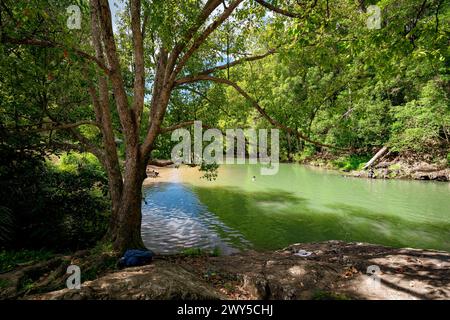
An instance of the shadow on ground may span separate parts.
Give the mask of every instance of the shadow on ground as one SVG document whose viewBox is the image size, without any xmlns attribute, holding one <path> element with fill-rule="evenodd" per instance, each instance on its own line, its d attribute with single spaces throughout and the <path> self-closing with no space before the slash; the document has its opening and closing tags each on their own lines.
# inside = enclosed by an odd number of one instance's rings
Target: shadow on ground
<svg viewBox="0 0 450 320">
<path fill-rule="evenodd" d="M 349 243 L 338 241 L 329 241 L 320 243 L 296 244 L 277 252 L 257 252 L 251 251 L 230 256 L 212 257 L 193 257 L 173 256 L 159 257 L 151 265 L 112 272 L 96 280 L 83 283 L 81 290 L 62 290 L 22 297 L 26 299 L 212 299 L 339 299 L 450 299 L 450 253 L 429 250 L 397 249 L 361 243 Z M 380 272 L 375 275 L 380 279 L 378 284 L 373 279 L 371 274 L 366 274 L 368 267 L 378 265 Z M 311 254 L 306 257 L 296 255 L 301 249 Z"/>
</svg>

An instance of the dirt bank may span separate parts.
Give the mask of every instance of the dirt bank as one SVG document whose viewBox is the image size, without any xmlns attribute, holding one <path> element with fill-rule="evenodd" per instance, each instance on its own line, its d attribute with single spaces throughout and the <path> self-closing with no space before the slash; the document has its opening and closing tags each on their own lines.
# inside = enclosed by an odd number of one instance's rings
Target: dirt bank
<svg viewBox="0 0 450 320">
<path fill-rule="evenodd" d="M 446 182 L 450 181 L 450 170 L 447 159 L 443 158 L 436 158 L 407 154 L 399 156 L 390 154 L 385 157 L 383 157 L 373 164 L 372 169 L 374 174 L 374 178 L 379 179 L 399 179 L 422 180 L 442 181 Z M 367 178 L 369 177 L 369 170 L 363 170 L 343 168 L 338 167 L 341 157 L 326 152 L 316 154 L 301 161 L 301 164 L 338 170 L 349 176 Z"/>
<path fill-rule="evenodd" d="M 402 179 L 425 180 L 429 180 L 446 182 L 450 181 L 450 169 L 449 169 L 442 165 L 436 164 L 430 164 L 425 162 L 409 163 L 400 160 L 396 161 L 390 161 L 382 162 L 374 166 L 374 178 L 383 179 Z M 352 171 L 351 176 L 368 178 L 368 171 Z"/>
<path fill-rule="evenodd" d="M 448 160 L 443 158 L 439 160 L 424 156 L 420 157 L 412 155 L 393 156 L 389 155 L 374 163 L 372 167 L 375 179 L 396 179 L 425 180 L 446 182 L 450 181 L 450 168 L 448 164 Z M 339 156 L 324 152 L 316 154 L 301 161 L 300 164 L 316 167 L 338 170 L 349 176 L 364 178 L 369 178 L 369 170 L 362 170 L 341 168 L 335 163 L 339 163 Z M 149 177 L 145 183 L 150 184 L 156 181 L 162 182 L 182 180 L 179 173 L 177 174 L 176 166 L 171 164 L 169 160 L 159 160 L 157 166 L 154 162 L 146 168 L 149 173 Z M 184 174 L 188 173 L 191 176 L 199 177 L 198 168 L 193 167 L 182 166 Z M 150 173 L 155 170 L 162 174 L 155 179 Z"/>
<path fill-rule="evenodd" d="M 65 289 L 43 293 L 26 294 L 15 298 L 40 300 L 45 299 L 450 299 L 450 253 L 430 250 L 398 249 L 360 243 L 348 243 L 337 241 L 293 245 L 283 250 L 272 252 L 246 252 L 229 256 L 203 257 L 164 256 L 156 258 L 151 265 L 112 271 L 92 281 L 83 282 L 81 290 Z M 3 280 L 12 276 L 17 270 L 0 276 Z M 367 274 L 368 269 L 376 274 Z M 3 289 L 3 298 L 7 298 L 6 294 Z"/>
</svg>

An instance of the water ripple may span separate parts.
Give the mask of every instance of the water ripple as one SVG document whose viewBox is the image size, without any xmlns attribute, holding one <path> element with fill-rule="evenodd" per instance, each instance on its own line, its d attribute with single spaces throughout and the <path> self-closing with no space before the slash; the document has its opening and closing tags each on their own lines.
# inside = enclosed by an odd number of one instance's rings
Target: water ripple
<svg viewBox="0 0 450 320">
<path fill-rule="evenodd" d="M 193 247 L 205 249 L 219 248 L 222 254 L 229 254 L 251 246 L 239 232 L 228 227 L 202 205 L 195 194 L 188 187 L 174 183 L 158 183 L 144 189 L 144 201 L 142 209 L 142 236 L 146 246 L 156 252 L 164 254 L 178 252 L 185 248 Z"/>
</svg>

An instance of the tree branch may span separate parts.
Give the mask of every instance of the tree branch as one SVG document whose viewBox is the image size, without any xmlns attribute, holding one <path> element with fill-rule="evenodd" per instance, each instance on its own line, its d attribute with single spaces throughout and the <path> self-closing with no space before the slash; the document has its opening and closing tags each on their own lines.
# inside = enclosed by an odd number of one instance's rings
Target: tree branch
<svg viewBox="0 0 450 320">
<path fill-rule="evenodd" d="M 263 54 L 241 58 L 227 64 L 222 65 L 210 68 L 200 72 L 196 75 L 207 75 L 218 71 L 227 69 L 228 67 L 232 67 L 247 62 L 253 61 L 260 60 L 266 57 L 275 53 L 277 51 L 274 49 L 270 49 L 269 51 Z"/>
<path fill-rule="evenodd" d="M 95 57 L 79 49 L 75 48 L 70 48 L 62 44 L 53 42 L 48 40 L 43 40 L 31 38 L 32 39 L 16 39 L 3 35 L 2 38 L 2 43 L 6 43 L 22 45 L 29 45 L 41 47 L 49 47 L 65 49 L 73 52 L 79 56 L 94 62 L 107 74 L 111 73 L 110 72 L 109 68 L 101 61 Z"/>
<path fill-rule="evenodd" d="M 170 54 L 168 58 L 163 47 L 161 49 L 158 63 L 157 75 L 154 86 L 154 95 L 155 99 L 152 100 L 151 125 L 141 146 L 140 151 L 144 157 L 148 155 L 151 149 L 153 143 L 156 138 L 170 98 L 171 91 L 177 75 L 183 68 L 192 55 L 213 31 L 217 29 L 231 14 L 234 10 L 243 0 L 236 0 L 228 7 L 222 13 L 217 19 L 213 22 L 194 40 L 192 45 L 186 53 L 182 57 L 180 62 L 175 66 L 178 57 L 190 41 L 194 36 L 196 32 L 207 19 L 214 10 L 221 4 L 221 0 L 208 0 L 196 22 L 188 31 L 181 42 L 177 44 Z M 163 72 L 158 72 L 164 66 Z"/>
<path fill-rule="evenodd" d="M 208 0 L 195 22 L 188 30 L 181 40 L 181 41 L 176 44 L 173 49 L 169 56 L 167 65 L 166 74 L 167 79 L 169 74 L 172 71 L 178 58 L 181 53 L 186 47 L 189 42 L 194 36 L 199 29 L 205 22 L 214 10 L 221 4 L 222 0 Z"/>
<path fill-rule="evenodd" d="M 83 146 L 79 144 L 75 144 L 64 142 L 62 142 L 50 141 L 48 144 L 56 147 L 62 150 L 67 151 L 77 151 L 82 153 L 87 151 L 86 150 Z"/>
<path fill-rule="evenodd" d="M 235 0 L 223 11 L 221 15 L 204 30 L 202 34 L 197 37 L 194 41 L 192 45 L 188 50 L 183 56 L 180 61 L 177 65 L 172 73 L 171 77 L 171 81 L 174 81 L 176 77 L 180 72 L 183 68 L 189 59 L 204 42 L 212 32 L 216 30 L 232 13 L 236 8 L 243 0 Z"/>
<path fill-rule="evenodd" d="M 194 120 L 190 121 L 187 121 L 180 123 L 177 124 L 169 127 L 161 128 L 160 127 L 159 133 L 165 133 L 173 131 L 177 129 L 178 129 L 194 124 Z"/>
<path fill-rule="evenodd" d="M 189 126 L 194 124 L 195 121 L 193 120 L 189 121 L 187 121 L 179 123 L 175 125 L 169 127 L 163 128 L 160 129 L 160 133 L 167 133 L 175 130 L 178 129 Z M 246 139 L 245 142 L 246 146 L 258 147 L 262 148 L 262 146 L 258 146 L 257 144 L 252 143 Z M 205 129 L 212 129 L 212 127 L 204 124 L 202 122 L 202 128 Z M 213 128 L 218 130 L 221 132 L 222 136 L 226 137 L 227 136 L 226 133 L 219 129 L 215 128 Z"/>
<path fill-rule="evenodd" d="M 175 130 L 178 129 L 192 125 L 193 125 L 196 120 L 189 120 L 191 121 L 187 121 L 176 124 L 169 127 L 161 128 L 160 129 L 159 133 L 167 133 Z M 211 129 L 212 127 L 208 125 L 206 125 L 202 123 L 202 128 L 207 129 Z M 224 136 L 226 135 L 221 131 Z"/>
<path fill-rule="evenodd" d="M 214 104 L 212 100 L 209 98 L 203 93 L 188 86 L 179 86 L 174 89 L 185 90 L 187 90 L 196 94 L 211 104 Z M 233 117 L 229 112 L 218 105 L 216 105 L 219 109 L 220 111 L 224 112 L 227 116 L 231 118 Z"/>
<path fill-rule="evenodd" d="M 24 130 L 28 133 L 41 132 L 59 130 L 63 130 L 78 127 L 82 125 L 90 125 L 99 127 L 99 124 L 96 122 L 87 120 L 83 120 L 73 123 L 71 123 L 59 124 L 55 122 L 47 122 L 36 124 L 24 126 L 20 126 L 11 128 L 6 128 L 7 130 L 14 131 L 19 131 L 22 129 L 28 128 L 36 126 L 49 125 L 54 125 L 50 127 L 45 127 L 33 129 L 30 129 Z"/>
<path fill-rule="evenodd" d="M 134 85 L 133 89 L 134 93 L 133 98 L 133 107 L 135 114 L 136 127 L 139 127 L 141 116 L 143 111 L 145 90 L 145 75 L 144 60 L 143 37 L 141 26 L 141 0 L 131 0 L 131 25 L 133 42 L 134 64 L 135 68 L 134 77 Z"/>
<path fill-rule="evenodd" d="M 119 161 L 111 117 L 111 113 L 109 103 L 109 93 L 108 84 L 106 76 L 100 75 L 98 77 L 98 89 L 99 93 L 97 96 L 97 91 L 95 85 L 89 79 L 86 72 L 85 76 L 89 84 L 88 89 L 92 102 L 96 116 L 97 122 L 101 124 L 103 147 L 105 151 L 105 156 L 102 162 L 109 176 L 110 184 L 115 185 L 110 188 L 112 198 L 117 198 L 117 192 L 121 194 L 123 180 L 121 174 Z M 96 53 L 96 57 L 101 61 L 105 61 L 105 57 L 102 44 L 100 39 L 99 22 L 98 15 L 95 10 L 91 10 L 91 14 L 92 42 Z"/>
<path fill-rule="evenodd" d="M 86 149 L 87 150 L 96 156 L 101 162 L 105 162 L 105 155 L 104 151 L 90 141 L 89 140 L 89 139 L 85 137 L 78 131 L 73 127 L 69 128 L 68 129 L 74 138 L 78 140 Z"/>
<path fill-rule="evenodd" d="M 411 21 L 405 26 L 405 30 L 403 34 L 404 36 L 408 36 L 416 26 L 421 17 L 423 12 L 424 12 L 427 2 L 427 0 L 424 0 L 418 10 L 415 17 L 414 17 L 412 21 Z"/>
<path fill-rule="evenodd" d="M 112 26 L 112 22 L 111 13 L 108 0 L 90 0 L 90 4 L 91 8 L 98 18 L 99 25 L 106 55 L 111 71 L 109 75 L 114 93 L 117 108 L 119 116 L 120 122 L 124 130 L 125 141 L 128 146 L 133 147 L 138 144 L 138 139 L 137 130 L 134 112 L 129 107 L 128 98 L 126 92 L 122 73 Z"/>
<path fill-rule="evenodd" d="M 304 15 L 285 10 L 281 8 L 275 6 L 263 0 L 255 0 L 257 3 L 270 10 L 276 13 L 292 18 L 303 18 L 306 16 Z M 317 4 L 317 0 L 314 0 L 310 8 L 311 10 Z"/>
<path fill-rule="evenodd" d="M 348 151 L 348 149 L 341 148 L 334 146 L 315 141 L 309 138 L 305 135 L 299 131 L 293 129 L 282 124 L 268 115 L 266 111 L 260 106 L 258 102 L 254 99 L 236 83 L 226 79 L 205 75 L 201 75 L 193 77 L 188 77 L 176 81 L 175 85 L 195 82 L 200 81 L 211 81 L 228 85 L 232 87 L 245 98 L 252 103 L 252 106 L 270 123 L 274 126 L 282 130 L 290 133 L 312 144 L 322 147 Z"/>
</svg>

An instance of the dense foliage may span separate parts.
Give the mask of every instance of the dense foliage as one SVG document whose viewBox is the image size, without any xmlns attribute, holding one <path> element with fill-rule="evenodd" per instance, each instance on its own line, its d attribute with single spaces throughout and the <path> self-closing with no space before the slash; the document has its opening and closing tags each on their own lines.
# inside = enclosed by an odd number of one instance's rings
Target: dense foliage
<svg viewBox="0 0 450 320">
<path fill-rule="evenodd" d="M 366 15 L 352 2 L 341 1 L 338 5 L 330 5 L 328 15 L 322 15 L 323 5 L 316 8 L 309 20 L 285 22 L 284 18 L 274 17 L 263 32 L 262 45 L 266 45 L 272 38 L 283 39 L 288 34 L 295 35 L 283 42 L 279 54 L 238 68 L 233 68 L 228 75 L 254 96 L 276 120 L 298 130 L 317 141 L 323 141 L 341 148 L 353 148 L 357 153 L 371 154 L 383 145 L 389 146 L 393 152 L 414 152 L 418 155 L 428 153 L 440 156 L 448 152 L 450 144 L 450 91 L 449 62 L 450 6 L 442 1 L 375 1 L 382 9 L 382 29 L 368 30 L 365 24 Z M 245 100 L 236 95 L 233 89 L 214 86 L 205 92 L 209 99 L 201 100 L 212 109 L 216 106 L 220 118 L 215 120 L 217 124 L 232 127 L 240 120 L 240 126 L 270 126 L 266 120 L 253 113 L 251 107 Z M 283 144 L 284 157 L 292 160 L 292 152 L 311 153 L 308 149 L 321 150 L 285 132 Z M 229 118 L 221 109 L 233 114 Z M 259 35 L 262 30 L 253 30 Z"/>
<path fill-rule="evenodd" d="M 69 154 L 63 155 L 60 160 L 54 163 L 35 153 L 19 152 L 2 146 L 0 156 L 4 160 L 0 166 L 0 197 L 2 201 L 0 209 L 0 227 L 2 231 L 0 246 L 8 248 L 44 248 L 56 250 L 78 249 L 91 246 L 103 236 L 107 226 L 109 204 L 107 194 L 107 182 L 104 173 L 95 158 L 91 155 Z"/>
<path fill-rule="evenodd" d="M 222 59 L 233 61 L 239 57 L 239 50 L 248 50 L 248 43 L 253 43 L 250 47 L 259 52 L 276 47 L 278 53 L 256 61 L 222 70 L 221 76 L 237 83 L 259 102 L 272 117 L 283 124 L 300 131 L 313 140 L 327 143 L 343 149 L 349 149 L 364 159 L 386 144 L 393 153 L 414 153 L 419 157 L 424 154 L 430 154 L 437 159 L 445 158 L 450 151 L 450 88 L 449 65 L 450 5 L 444 1 L 386 1 L 341 1 L 334 3 L 320 2 L 305 19 L 287 19 L 283 16 L 269 15 L 262 26 L 251 20 L 242 25 L 230 22 L 212 39 L 210 45 L 220 48 Z M 234 88 L 216 84 L 197 83 L 183 88 L 171 99 L 170 112 L 165 119 L 169 124 L 192 119 L 201 119 L 211 126 L 222 128 L 274 127 L 264 118 L 260 116 L 246 99 L 236 94 Z M 325 149 L 306 142 L 289 132 L 283 132 L 281 150 L 283 159 L 298 160 Z M 382 28 L 370 30 L 366 24 L 368 16 L 364 10 L 370 4 L 376 4 L 381 8 Z M 159 137 L 159 143 L 154 153 L 155 157 L 169 157 L 171 148 L 170 135 Z M 328 151 L 339 154 L 343 152 L 330 148 Z M 210 61 L 202 61 L 208 66 Z"/>
</svg>

